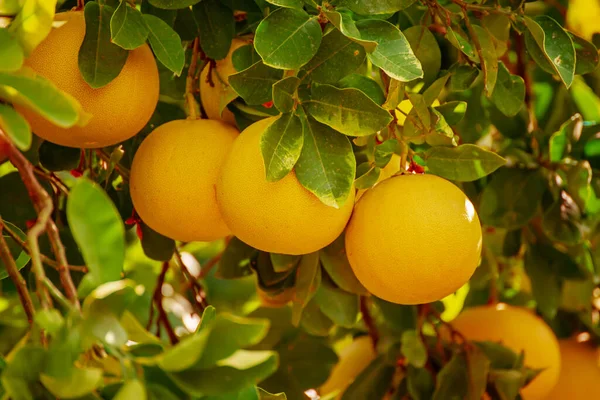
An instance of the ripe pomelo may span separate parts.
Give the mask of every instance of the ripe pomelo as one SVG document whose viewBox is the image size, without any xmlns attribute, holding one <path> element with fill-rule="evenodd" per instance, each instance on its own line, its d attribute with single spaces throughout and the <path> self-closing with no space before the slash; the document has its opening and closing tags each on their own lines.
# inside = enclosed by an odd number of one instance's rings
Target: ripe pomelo
<svg viewBox="0 0 600 400">
<path fill-rule="evenodd" d="M 25 107 L 19 106 L 14 107 L 28 120 L 34 133 L 46 140 L 63 146 L 87 148 L 96 148 L 117 144 L 137 134 L 145 125 L 153 113 L 157 103 L 159 94 L 159 77 L 155 59 L 149 47 L 145 45 L 131 51 L 121 72 L 114 80 L 104 87 L 93 89 L 83 79 L 78 68 L 78 53 L 85 34 L 85 21 L 83 13 L 78 11 L 72 11 L 57 14 L 54 20 L 66 22 L 61 26 L 53 29 L 48 36 L 33 52 L 25 64 L 41 75 L 53 82 L 56 86 L 76 98 L 81 104 L 85 112 L 92 115 L 86 126 L 76 126 L 66 129 L 57 126 Z"/>
<path fill-rule="evenodd" d="M 580 343 L 573 339 L 559 341 L 561 357 L 561 368 L 558 382 L 546 400 L 586 400 L 595 398 L 594 394 L 598 392 L 598 384 L 600 381 L 600 360 L 598 349 L 593 345 L 586 342 Z"/>
<path fill-rule="evenodd" d="M 439 300 L 456 291 L 470 278 L 479 262 L 482 240 L 480 223 L 473 205 L 461 190 L 448 181 L 433 175 L 399 175 L 384 181 L 366 192 L 357 203 L 346 232 L 345 241 L 348 258 L 357 278 L 371 293 L 387 301 L 402 304 L 421 304 Z"/>
<path fill-rule="evenodd" d="M 209 65 L 205 67 L 200 76 L 200 95 L 202 105 L 209 119 L 218 119 L 235 126 L 235 118 L 232 112 L 225 107 L 221 115 L 221 102 L 229 96 L 232 89 L 229 88 L 228 83 L 229 76 L 238 72 L 233 65 L 232 56 L 233 52 L 239 48 L 249 43 L 237 38 L 232 41 L 230 49 L 227 57 L 221 60 L 217 60 L 215 66 L 212 70 L 211 80 L 213 84 L 212 87 L 208 80 Z"/>
<path fill-rule="evenodd" d="M 268 252 L 293 255 L 311 253 L 328 245 L 341 234 L 350 216 L 354 202 L 354 190 L 352 190 L 343 206 L 339 209 L 327 206 L 301 185 L 293 171 L 277 182 L 267 182 L 264 163 L 260 147 L 260 136 L 276 118 L 267 118 L 252 124 L 239 135 L 223 167 L 221 176 L 217 185 L 217 197 L 220 209 L 224 219 L 234 235 L 252 247 Z"/>
<path fill-rule="evenodd" d="M 526 366 L 533 368 L 546 368 L 520 392 L 524 400 L 545 400 L 558 380 L 559 373 L 561 369 L 561 359 L 559 345 L 554 333 L 543 320 L 527 309 L 501 304 L 493 306 L 483 306 L 465 309 L 452 323 L 453 327 L 469 340 L 499 342 L 517 353 L 524 351 L 524 362 Z"/>
<path fill-rule="evenodd" d="M 376 354 L 370 336 L 361 336 L 340 351 L 338 363 L 334 366 L 328 379 L 320 388 L 320 396 L 324 397 L 335 392 L 340 394 L 336 397 L 340 399 L 342 394 L 360 373 L 376 358 Z"/>
<path fill-rule="evenodd" d="M 238 134 L 236 129 L 220 121 L 206 120 L 175 120 L 157 127 L 143 142 L 135 154 L 131 170 L 130 185 L 131 196 L 137 213 L 146 224 L 159 233 L 177 240 L 186 241 L 210 241 L 221 238 L 230 233 L 221 216 L 216 202 L 215 187 L 222 165 Z"/>
</svg>

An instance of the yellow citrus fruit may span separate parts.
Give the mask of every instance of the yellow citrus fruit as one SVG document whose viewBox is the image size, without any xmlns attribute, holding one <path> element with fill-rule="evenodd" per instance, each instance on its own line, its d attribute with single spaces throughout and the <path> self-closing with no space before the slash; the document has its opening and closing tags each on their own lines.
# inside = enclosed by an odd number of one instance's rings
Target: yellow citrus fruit
<svg viewBox="0 0 600 400">
<path fill-rule="evenodd" d="M 121 142 L 137 134 L 145 125 L 153 113 L 157 103 L 159 94 L 159 80 L 158 71 L 154 57 L 149 47 L 145 45 L 131 51 L 121 72 L 114 80 L 104 87 L 93 89 L 83 80 L 78 68 L 78 53 L 85 34 L 85 20 L 82 12 L 64 12 L 56 15 L 55 20 L 65 22 L 62 26 L 53 29 L 45 40 L 37 47 L 26 61 L 26 65 L 55 84 L 59 88 L 76 98 L 81 104 L 84 110 L 92 116 L 86 126 L 75 126 L 67 129 L 56 126 L 42 117 L 24 107 L 16 107 L 26 118 L 37 135 L 51 142 L 70 147 L 93 148 L 108 146 Z"/>
<path fill-rule="evenodd" d="M 283 254 L 304 254 L 316 251 L 328 245 L 340 235 L 346 225 L 351 213 L 354 202 L 354 189 L 343 206 L 338 209 L 327 206 L 301 185 L 293 171 L 277 182 L 266 181 L 265 169 L 260 147 L 260 136 L 276 118 L 267 118 L 252 124 L 241 133 L 223 167 L 221 177 L 217 185 L 217 198 L 222 215 L 233 234 L 246 243 L 260 250 Z"/>
<path fill-rule="evenodd" d="M 226 236 L 229 231 L 218 210 L 215 193 L 215 185 L 224 161 L 238 134 L 236 129 L 220 121 L 206 120 L 176 120 L 164 124 L 155 129 L 142 143 L 135 155 L 131 169 L 130 186 L 131 195 L 136 211 L 144 222 L 157 232 L 177 240 L 186 241 L 210 241 Z"/>
<path fill-rule="evenodd" d="M 598 391 L 598 384 L 600 381 L 600 359 L 597 349 L 592 345 L 586 342 L 580 343 L 575 340 L 572 339 L 568 340 L 562 340 L 559 342 L 561 357 L 561 368 L 558 382 L 546 400 L 585 400 L 595 398 Z"/>
<path fill-rule="evenodd" d="M 371 293 L 387 301 L 402 304 L 420 304 L 439 300 L 456 291 L 470 278 L 479 262 L 482 240 L 480 223 L 473 205 L 461 190 L 448 181 L 433 175 L 399 175 L 384 181 L 366 192 L 356 205 L 346 232 L 345 241 L 348 258 L 357 278 Z"/>
<path fill-rule="evenodd" d="M 407 99 L 400 102 L 397 107 L 395 111 L 395 115 L 397 120 L 398 125 L 403 126 L 406 120 L 406 115 L 409 114 L 413 107 L 412 102 Z M 439 99 L 435 99 L 432 104 L 433 108 L 440 105 Z"/>
<path fill-rule="evenodd" d="M 360 336 L 342 350 L 339 355 L 339 361 L 334 367 L 327 381 L 320 387 L 320 396 L 324 397 L 335 392 L 341 394 L 337 397 L 341 399 L 341 395 L 360 373 L 376 358 L 376 354 L 369 336 Z"/>
<path fill-rule="evenodd" d="M 397 154 L 393 154 L 389 162 L 385 167 L 381 169 L 379 177 L 376 184 L 377 184 L 391 177 L 397 173 L 400 169 L 400 162 L 401 158 Z M 357 202 L 362 196 L 368 189 L 362 189 L 357 191 L 356 198 Z"/>
<path fill-rule="evenodd" d="M 600 18 L 600 1 L 596 0 L 570 0 L 567 15 L 567 25 L 568 29 L 586 39 L 591 41 L 593 34 L 600 31 L 597 22 Z"/>
<path fill-rule="evenodd" d="M 483 306 L 466 309 L 452 322 L 453 327 L 465 336 L 468 340 L 499 342 L 517 353 L 524 351 L 524 361 L 526 366 L 533 368 L 546 368 L 534 380 L 523 389 L 521 394 L 524 400 L 545 400 L 557 381 L 561 365 L 561 359 L 558 341 L 552 331 L 543 320 L 527 309 L 509 306 L 505 304 L 500 304 L 493 306 Z"/>
<path fill-rule="evenodd" d="M 204 68 L 200 76 L 200 95 L 202 105 L 209 119 L 219 119 L 235 126 L 235 119 L 233 113 L 226 108 L 223 109 L 223 113 L 220 112 L 223 99 L 229 96 L 228 92 L 231 92 L 228 83 L 229 76 L 238 72 L 233 65 L 232 56 L 234 51 L 248 43 L 240 39 L 235 38 L 232 42 L 228 55 L 224 59 L 216 61 L 216 65 L 212 70 L 212 74 L 211 78 L 213 85 L 212 87 L 208 81 L 208 73 L 210 69 L 208 66 Z"/>
</svg>

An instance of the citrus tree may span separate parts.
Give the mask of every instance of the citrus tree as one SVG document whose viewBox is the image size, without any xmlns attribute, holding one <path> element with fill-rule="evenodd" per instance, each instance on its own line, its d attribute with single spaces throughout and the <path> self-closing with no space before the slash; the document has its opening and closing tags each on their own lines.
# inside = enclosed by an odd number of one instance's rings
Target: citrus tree
<svg viewBox="0 0 600 400">
<path fill-rule="evenodd" d="M 600 337 L 600 174 L 600 77 L 596 34 L 600 3 L 590 0 L 62 0 L 0 0 L 0 396 L 4 399 L 152 399 L 243 400 L 301 399 L 525 400 L 594 398 L 600 373 L 593 347 Z"/>
</svg>

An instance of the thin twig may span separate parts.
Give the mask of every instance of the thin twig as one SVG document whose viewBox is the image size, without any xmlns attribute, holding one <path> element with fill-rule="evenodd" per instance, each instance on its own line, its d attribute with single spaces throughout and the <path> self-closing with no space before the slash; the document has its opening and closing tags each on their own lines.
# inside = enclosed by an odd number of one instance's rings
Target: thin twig
<svg viewBox="0 0 600 400">
<path fill-rule="evenodd" d="M 72 303 L 67 300 L 59 289 L 54 285 L 47 277 L 44 281 L 45 286 L 47 287 L 50 293 L 54 298 L 56 300 L 65 308 L 72 311 L 78 311 L 78 308 Z"/>
<path fill-rule="evenodd" d="M 189 271 L 182 258 L 179 250 L 175 249 L 175 258 L 192 291 L 192 294 L 194 298 L 194 305 L 200 315 L 207 305 L 208 305 L 204 296 L 204 291 L 201 284 L 198 282 L 198 278 L 194 277 Z"/>
<path fill-rule="evenodd" d="M 194 94 L 196 90 L 197 86 L 196 81 L 196 73 L 199 50 L 199 39 L 195 38 L 193 42 L 192 58 L 190 64 L 188 71 L 188 75 L 186 79 L 186 92 L 185 92 L 188 109 L 189 117 L 191 119 L 198 119 L 197 108 L 197 103 Z"/>
<path fill-rule="evenodd" d="M 364 321 L 368 329 L 369 335 L 371 339 L 373 347 L 375 351 L 379 340 L 379 335 L 373 319 L 369 311 L 368 304 L 368 299 L 364 296 L 360 296 L 360 310 Z"/>
<path fill-rule="evenodd" d="M 9 276 L 17 288 L 18 293 L 30 326 L 33 322 L 33 317 L 35 312 L 32 300 L 27 289 L 26 281 L 20 273 L 8 247 L 7 243 L 2 233 L 4 225 L 0 219 L 0 258 L 3 262 L 6 270 Z"/>
<path fill-rule="evenodd" d="M 159 333 L 161 324 L 165 329 L 169 337 L 171 344 L 175 344 L 178 342 L 178 338 L 173 329 L 168 319 L 167 313 L 164 309 L 162 302 L 163 298 L 162 293 L 162 289 L 169 267 L 169 262 L 163 262 L 161 272 L 158 277 L 157 281 L 157 285 L 154 291 L 153 296 L 153 301 L 158 311 L 157 328 Z"/>
<path fill-rule="evenodd" d="M 38 167 L 35 167 L 34 170 L 35 174 L 53 183 L 56 188 L 65 194 L 68 195 L 69 192 L 68 188 L 64 182 L 58 178 L 55 174 L 46 172 L 42 168 Z"/>
</svg>

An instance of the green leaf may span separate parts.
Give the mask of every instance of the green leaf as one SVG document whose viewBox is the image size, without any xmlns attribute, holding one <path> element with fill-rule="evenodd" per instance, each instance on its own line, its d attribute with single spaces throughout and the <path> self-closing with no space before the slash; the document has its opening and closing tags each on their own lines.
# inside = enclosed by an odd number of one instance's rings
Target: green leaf
<svg viewBox="0 0 600 400">
<path fill-rule="evenodd" d="M 486 389 L 487 380 L 490 368 L 490 361 L 482 350 L 476 346 L 471 346 L 466 348 L 465 356 L 466 356 L 468 372 L 468 385 L 467 400 L 480 400 L 482 397 Z"/>
<path fill-rule="evenodd" d="M 158 8 L 173 10 L 187 8 L 196 4 L 201 0 L 148 0 L 150 4 Z"/>
<path fill-rule="evenodd" d="M 110 23 L 112 42 L 127 50 L 132 50 L 145 44 L 149 32 L 148 28 L 140 11 L 133 7 L 129 6 L 128 2 L 125 1 L 120 3 L 112 17 Z"/>
<path fill-rule="evenodd" d="M 573 42 L 576 54 L 576 64 L 575 75 L 582 75 L 590 73 L 596 70 L 598 66 L 599 58 L 598 49 L 590 42 L 570 32 L 567 32 L 570 36 Z"/>
<path fill-rule="evenodd" d="M 89 271 L 95 282 L 99 284 L 120 279 L 120 275 L 123 267 L 125 254 L 125 232 L 123 223 L 116 208 L 106 193 L 96 184 L 86 179 L 80 179 L 71 190 L 67 203 L 67 218 L 74 237 L 81 251 Z"/>
<path fill-rule="evenodd" d="M 216 367 L 208 369 L 190 369 L 169 374 L 172 380 L 182 389 L 195 396 L 212 395 L 220 395 L 236 392 L 262 381 L 277 370 L 278 358 L 276 352 L 268 351 L 249 351 L 239 350 L 227 359 L 220 361 Z"/>
<path fill-rule="evenodd" d="M 319 252 L 321 264 L 328 274 L 338 287 L 347 292 L 362 295 L 367 294 L 366 290 L 358 280 L 354 274 L 347 257 L 345 247 L 344 234 Z"/>
<path fill-rule="evenodd" d="M 19 42 L 26 55 L 28 55 L 44 40 L 51 30 L 54 17 L 57 0 L 25 0 L 20 2 L 20 10 L 16 17 L 9 26 L 8 30 Z"/>
<path fill-rule="evenodd" d="M 551 162 L 561 162 L 565 156 L 566 157 L 570 150 L 571 139 L 575 141 L 580 137 L 583 126 L 581 115 L 576 114 L 563 124 L 557 132 L 553 133 L 549 140 L 549 157 Z"/>
<path fill-rule="evenodd" d="M 384 71 L 392 78 L 402 82 L 408 82 L 424 76 L 421 64 L 412 50 L 408 41 L 402 33 L 397 27 L 386 21 L 380 20 L 360 20 L 356 25 L 362 38 L 368 40 L 376 41 L 378 45 L 374 51 L 368 54 L 369 60 Z"/>
<path fill-rule="evenodd" d="M 106 5 L 91 1 L 86 4 L 84 9 L 86 32 L 81 46 L 79 52 L 78 59 L 79 69 L 83 78 L 91 88 L 99 88 L 106 85 L 119 75 L 128 58 L 128 51 L 120 47 L 112 42 L 111 35 L 110 22 L 113 15 L 114 9 Z"/>
<path fill-rule="evenodd" d="M 387 110 L 392 110 L 396 109 L 404 97 L 405 90 L 404 83 L 394 79 L 391 79 L 389 84 L 388 91 L 385 102 L 382 107 Z"/>
<path fill-rule="evenodd" d="M 234 236 L 229 242 L 223 253 L 218 265 L 216 276 L 223 279 L 231 279 L 243 277 L 252 274 L 252 271 L 250 267 L 251 260 L 258 252 L 257 250 L 244 243 Z"/>
<path fill-rule="evenodd" d="M 377 42 L 372 40 L 364 40 L 361 38 L 361 34 L 350 14 L 346 12 L 328 11 L 324 11 L 324 13 L 332 24 L 344 35 L 362 46 L 369 53 L 373 52 L 377 46 Z"/>
<path fill-rule="evenodd" d="M 391 159 L 392 155 L 395 153 L 398 148 L 398 140 L 394 139 L 390 139 L 376 146 L 374 154 L 374 159 L 375 163 L 378 167 L 383 168 L 388 164 Z"/>
<path fill-rule="evenodd" d="M 555 20 L 548 16 L 539 16 L 534 19 L 525 16 L 524 22 L 531 36 L 526 43 L 529 50 L 536 44 L 541 51 L 545 58 L 552 68 L 559 76 L 568 89 L 574 80 L 576 59 L 575 47 L 573 41 L 569 35 Z"/>
<path fill-rule="evenodd" d="M 449 89 L 454 92 L 458 92 L 468 90 L 473 84 L 479 75 L 480 71 L 476 68 L 468 65 L 460 65 L 454 69 L 453 67 L 453 72 L 449 82 Z"/>
<path fill-rule="evenodd" d="M 256 30 L 255 43 L 255 48 L 266 65 L 280 69 L 297 69 L 304 65 L 316 54 L 322 39 L 322 32 L 316 16 L 311 16 L 303 11 L 287 8 L 282 8 L 273 12 L 263 19 Z"/>
<path fill-rule="evenodd" d="M 174 240 L 155 231 L 144 223 L 140 221 L 139 225 L 141 230 L 141 244 L 145 255 L 154 260 L 159 261 L 169 261 L 172 257 L 176 248 L 176 245 Z"/>
<path fill-rule="evenodd" d="M 100 384 L 102 379 L 103 373 L 102 369 L 98 368 L 74 368 L 69 375 L 63 378 L 57 378 L 41 373 L 40 380 L 45 387 L 55 396 L 61 398 L 72 398 L 81 397 L 95 390 Z"/>
<path fill-rule="evenodd" d="M 354 182 L 355 188 L 360 190 L 365 189 L 371 188 L 377 183 L 381 173 L 381 168 L 369 162 L 365 162 L 357 166 L 357 171 L 356 175 L 357 177 Z"/>
<path fill-rule="evenodd" d="M 283 77 L 283 71 L 266 66 L 262 61 L 259 61 L 248 68 L 235 74 L 229 75 L 229 83 L 234 90 L 250 105 L 259 105 L 271 100 L 273 93 L 273 85 Z"/>
<path fill-rule="evenodd" d="M 477 25 L 473 25 L 473 30 L 479 42 L 481 49 L 481 55 L 483 59 L 479 59 L 481 67 L 484 73 L 485 79 L 484 86 L 484 90 L 487 96 L 491 96 L 494 91 L 497 82 L 498 72 L 498 61 L 492 36 L 483 28 Z"/>
<path fill-rule="evenodd" d="M 416 368 L 409 364 L 407 371 L 407 386 L 408 392 L 413 400 L 427 400 L 431 399 L 435 388 L 433 379 L 430 372 L 423 368 Z"/>
<path fill-rule="evenodd" d="M 553 241 L 557 241 L 567 245 L 575 245 L 581 242 L 582 238 L 582 233 L 580 228 L 576 222 L 580 216 L 580 209 L 571 196 L 566 191 L 561 191 L 558 198 L 544 213 L 542 223 L 542 227 L 544 231 Z"/>
<path fill-rule="evenodd" d="M 358 89 L 365 94 L 378 105 L 384 104 L 386 98 L 378 82 L 368 77 L 357 73 L 353 73 L 344 77 L 344 78 L 337 82 L 336 86 L 341 89 L 350 88 Z"/>
<path fill-rule="evenodd" d="M 28 107 L 46 119 L 59 126 L 65 128 L 75 125 L 80 119 L 80 114 L 83 112 L 77 100 L 70 95 L 58 89 L 53 83 L 41 76 L 37 75 L 26 69 L 23 69 L 15 73 L 10 74 L 0 72 L 0 98 L 12 103 Z"/>
<path fill-rule="evenodd" d="M 498 78 L 497 83 L 490 99 L 503 114 L 509 117 L 515 116 L 523 106 L 525 97 L 525 84 L 523 79 L 519 76 L 510 74 L 510 73 L 502 61 L 499 64 Z"/>
<path fill-rule="evenodd" d="M 427 360 L 427 350 L 418 333 L 414 330 L 407 330 L 403 332 L 401 342 L 401 351 L 411 365 L 417 368 L 423 368 Z"/>
<path fill-rule="evenodd" d="M 432 400 L 465 399 L 468 392 L 467 381 L 468 371 L 464 354 L 457 352 L 453 356 L 449 362 L 441 369 L 437 377 L 436 388 Z"/>
<path fill-rule="evenodd" d="M 323 312 L 315 297 L 307 303 L 303 310 L 300 322 L 300 328 L 310 335 L 315 336 L 320 336 L 324 337 L 328 336 L 335 325 L 333 321 Z"/>
<path fill-rule="evenodd" d="M 500 394 L 501 398 L 511 400 L 517 399 L 519 392 L 525 381 L 525 376 L 522 371 L 514 370 L 490 370 L 490 378 L 496 391 Z"/>
<path fill-rule="evenodd" d="M 6 241 L 12 256 L 15 261 L 18 270 L 20 270 L 26 266 L 30 259 L 30 256 L 22 248 L 11 236 L 6 233 L 2 232 L 3 237 Z M 0 219 L 0 228 L 3 224 L 18 236 L 23 242 L 27 242 L 27 237 L 23 231 L 16 226 L 9 222 Z M 0 258 L 0 280 L 7 278 L 9 276 L 6 270 L 6 268 L 2 260 Z"/>
<path fill-rule="evenodd" d="M 278 181 L 287 175 L 293 168 L 301 154 L 304 139 L 302 122 L 299 117 L 291 113 L 283 114 L 267 127 L 261 136 L 260 140 L 261 152 L 263 157 L 267 182 L 273 182 Z"/>
<path fill-rule="evenodd" d="M 579 162 L 568 170 L 567 175 L 567 189 L 569 193 L 573 198 L 581 211 L 591 214 L 596 214 L 599 210 L 600 206 L 597 193 L 592 186 L 593 173 L 590 163 L 586 160 Z"/>
<path fill-rule="evenodd" d="M 312 98 L 306 105 L 308 113 L 318 121 L 331 127 L 344 134 L 352 136 L 367 136 L 385 128 L 392 119 L 390 114 L 372 101 L 367 95 L 356 89 L 339 89 L 333 86 L 324 84 L 314 84 L 311 88 Z"/>
<path fill-rule="evenodd" d="M 381 14 L 394 13 L 405 9 L 411 6 L 417 0 L 380 0 L 376 1 L 368 0 L 343 0 L 342 4 L 346 6 L 356 13 L 366 16 L 376 14 Z"/>
<path fill-rule="evenodd" d="M 128 400 L 132 399 L 141 400 L 146 400 L 147 398 L 146 387 L 142 383 L 142 382 L 136 379 L 133 379 L 126 382 L 121 388 L 113 399 L 114 400 Z"/>
<path fill-rule="evenodd" d="M 585 82 L 581 77 L 576 77 L 573 83 L 570 91 L 574 101 L 578 109 L 581 113 L 586 121 L 595 121 L 600 122 L 600 98 Z"/>
<path fill-rule="evenodd" d="M 537 303 L 537 307 L 546 318 L 553 319 L 556 315 L 560 303 L 561 295 L 561 283 L 558 275 L 556 271 L 549 267 L 546 256 L 543 252 L 544 248 L 540 246 L 530 246 L 525 254 L 525 269 L 527 274 L 530 278 L 533 296 Z"/>
<path fill-rule="evenodd" d="M 297 9 L 298 10 L 302 10 L 303 8 L 303 4 L 302 0 L 266 0 L 268 3 L 282 7 L 289 8 Z"/>
<path fill-rule="evenodd" d="M 185 52 L 182 46 L 179 35 L 165 22 L 161 19 L 152 15 L 144 14 L 143 17 L 149 29 L 148 40 L 157 59 L 167 68 L 179 76 L 183 69 L 185 62 Z"/>
<path fill-rule="evenodd" d="M 46 356 L 45 350 L 40 346 L 30 344 L 17 350 L 12 359 L 2 371 L 1 379 L 2 385 L 9 396 L 16 400 L 27 399 L 27 400 L 34 399 L 31 389 L 38 379 L 45 366 Z"/>
<path fill-rule="evenodd" d="M 41 310 L 36 313 L 34 317 L 35 323 L 42 329 L 52 336 L 56 335 L 63 327 L 65 323 L 65 320 L 58 310 L 54 309 L 49 309 L 47 310 Z"/>
<path fill-rule="evenodd" d="M 256 388 L 258 392 L 259 396 L 259 400 L 287 400 L 287 397 L 285 393 L 282 393 L 272 394 L 260 388 Z"/>
<path fill-rule="evenodd" d="M 76 169 L 81 159 L 81 149 L 62 146 L 46 141 L 44 141 L 40 146 L 38 151 L 40 162 L 45 168 L 51 171 L 61 171 Z"/>
<path fill-rule="evenodd" d="M 234 67 L 236 71 L 242 71 L 248 68 L 259 61 L 261 61 L 261 58 L 255 50 L 253 44 L 247 44 L 249 45 L 244 45 L 235 50 L 232 55 L 232 60 Z"/>
<path fill-rule="evenodd" d="M 296 272 L 296 292 L 293 300 L 292 317 L 292 323 L 296 326 L 299 324 L 302 311 L 309 300 L 313 297 L 316 290 L 317 290 L 321 280 L 321 271 L 319 267 L 319 259 L 318 252 L 303 255 Z"/>
<path fill-rule="evenodd" d="M 301 184 L 325 204 L 335 208 L 340 208 L 347 201 L 352 201 L 350 194 L 355 174 L 356 164 L 350 140 L 332 129 L 310 118 L 302 118 L 304 137 L 302 151 L 295 167 L 296 176 Z"/>
<path fill-rule="evenodd" d="M 395 369 L 393 365 L 386 363 L 385 356 L 379 356 L 368 365 L 349 386 L 342 395 L 341 400 L 349 400 L 378 399 L 383 398 L 389 387 L 392 381 Z"/>
<path fill-rule="evenodd" d="M 302 256 L 296 255 L 290 255 L 282 254 L 270 253 L 270 258 L 273 268 L 274 272 L 278 273 L 283 272 L 289 271 L 293 268 L 297 266 Z"/>
<path fill-rule="evenodd" d="M 473 45 L 466 37 L 466 36 L 460 27 L 456 26 L 454 30 L 450 27 L 447 28 L 447 32 L 445 38 L 456 48 L 471 59 L 475 59 L 477 56 L 475 49 Z"/>
<path fill-rule="evenodd" d="M 295 104 L 295 97 L 296 91 L 301 81 L 298 77 L 287 77 L 275 83 L 272 87 L 272 96 L 275 107 L 281 112 L 284 113 L 293 111 Z"/>
<path fill-rule="evenodd" d="M 233 11 L 218 0 L 204 0 L 193 6 L 194 15 L 198 28 L 201 47 L 207 57 L 216 60 L 224 59 L 228 55 L 232 40 L 235 34 L 235 20 L 233 16 Z"/>
<path fill-rule="evenodd" d="M 466 144 L 453 148 L 443 147 L 433 147 L 424 154 L 427 161 L 427 166 L 431 173 L 438 175 L 450 180 L 461 181 L 473 181 L 490 174 L 505 164 L 507 161 L 495 153 L 491 152 L 472 144 Z"/>
<path fill-rule="evenodd" d="M 336 288 L 325 281 L 323 281 L 316 293 L 314 299 L 319 306 L 322 312 L 336 324 L 343 327 L 351 328 L 357 322 L 359 313 L 359 297 L 355 295 Z"/>
<path fill-rule="evenodd" d="M 433 82 L 440 71 L 442 55 L 437 41 L 435 37 L 426 26 L 422 25 L 410 27 L 402 32 L 408 41 L 417 58 L 420 62 L 424 73 L 423 79 L 426 86 Z"/>
<path fill-rule="evenodd" d="M 30 148 L 32 140 L 32 135 L 30 127 L 27 121 L 13 108 L 0 103 L 0 128 L 11 140 L 15 145 L 15 146 L 21 150 L 26 151 Z"/>
<path fill-rule="evenodd" d="M 333 29 L 323 37 L 318 51 L 314 57 L 302 68 L 307 71 L 313 81 L 321 83 L 333 83 L 338 81 L 342 78 L 356 70 L 365 61 L 366 53 L 362 46 L 348 38 L 337 29 Z"/>
<path fill-rule="evenodd" d="M 157 361 L 158 366 L 165 371 L 170 372 L 176 372 L 185 370 L 193 367 L 201 357 L 207 346 L 210 333 L 210 329 L 203 329 L 194 334 L 186 337 L 174 346 L 170 348 L 158 356 Z"/>
<path fill-rule="evenodd" d="M 483 224 L 506 228 L 510 230 L 518 228 L 524 225 L 535 215 L 546 187 L 544 179 L 538 171 L 531 171 L 507 168 L 503 168 L 496 173 L 489 184 L 485 188 L 481 196 L 479 215 Z"/>
<path fill-rule="evenodd" d="M 11 34 L 7 29 L 0 28 L 0 59 L 3 60 L 0 66 L 0 72 L 14 72 L 22 67 L 24 59 L 24 51 L 20 44 Z"/>
<path fill-rule="evenodd" d="M 449 125 L 457 125 L 464 117 L 467 110 L 467 103 L 463 101 L 451 101 L 445 103 L 442 105 L 434 107 L 444 118 Z"/>
</svg>

